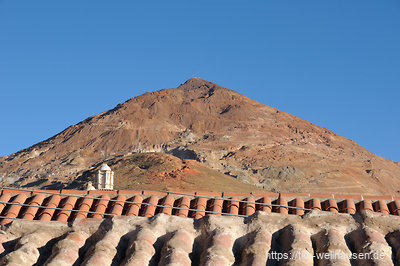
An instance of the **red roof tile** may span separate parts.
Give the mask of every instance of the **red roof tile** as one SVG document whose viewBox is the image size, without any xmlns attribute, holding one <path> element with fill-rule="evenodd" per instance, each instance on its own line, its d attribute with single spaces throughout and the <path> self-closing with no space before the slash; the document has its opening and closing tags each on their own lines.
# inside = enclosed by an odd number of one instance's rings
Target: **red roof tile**
<svg viewBox="0 0 400 266">
<path fill-rule="evenodd" d="M 143 200 L 142 196 L 138 195 L 136 195 L 130 200 L 128 200 L 132 202 L 133 203 L 128 203 L 127 206 L 127 210 L 125 215 L 130 216 L 138 216 L 139 214 L 140 208 L 143 201 Z"/>
<path fill-rule="evenodd" d="M 115 215 L 122 215 L 123 209 L 125 203 L 123 202 L 126 200 L 126 196 L 122 195 L 118 195 L 118 196 L 115 200 L 117 201 L 113 201 L 112 204 L 110 212 L 110 214 Z"/>
<path fill-rule="evenodd" d="M 221 215 L 223 206 L 223 199 L 221 198 L 216 198 L 212 200 L 211 207 L 211 211 L 216 215 Z"/>
<path fill-rule="evenodd" d="M 244 204 L 245 208 L 244 206 L 245 211 L 244 215 L 249 216 L 253 215 L 255 212 L 255 199 L 253 197 L 249 197 L 247 198 L 246 199 L 247 203 Z"/>
<path fill-rule="evenodd" d="M 95 200 L 94 207 L 94 213 L 91 214 L 91 218 L 99 219 L 103 218 L 105 213 L 108 206 L 109 200 L 110 199 L 108 195 L 102 195 L 100 198 Z"/>
<path fill-rule="evenodd" d="M 364 200 L 360 202 L 356 205 L 359 211 L 360 209 L 360 211 L 365 210 L 374 211 L 373 207 L 372 206 L 372 202 L 369 200 Z"/>
<path fill-rule="evenodd" d="M 373 206 L 375 211 L 378 212 L 380 212 L 388 214 L 390 213 L 387 204 L 384 200 L 379 200 L 375 202 L 374 202 Z"/>
<path fill-rule="evenodd" d="M 314 210 L 322 210 L 321 207 L 320 199 L 316 198 L 312 198 L 314 199 L 311 199 L 305 203 L 306 208 Z"/>
<path fill-rule="evenodd" d="M 49 221 L 51 220 L 54 213 L 61 199 L 61 196 L 59 195 L 51 195 L 49 199 L 48 197 L 47 202 L 43 205 L 46 207 L 49 207 L 47 208 L 40 209 L 42 210 L 39 217 L 39 220 L 45 221 Z"/>
<path fill-rule="evenodd" d="M 37 194 L 29 201 L 29 205 L 31 205 L 31 207 L 28 207 L 22 215 L 22 218 L 28 220 L 32 220 L 35 218 L 36 214 L 39 210 L 39 208 L 33 206 L 41 206 L 44 200 L 45 196 L 44 194 Z"/>
<path fill-rule="evenodd" d="M 256 210 L 267 212 L 271 212 L 272 210 L 272 205 L 270 197 L 264 196 L 262 197 L 255 202 L 260 203 L 262 204 L 256 204 Z"/>
<path fill-rule="evenodd" d="M 190 198 L 185 196 L 183 197 L 182 197 L 176 201 L 177 203 L 177 207 L 180 209 L 177 209 L 176 214 L 177 216 L 184 217 L 188 217 L 189 210 L 188 210 L 190 207 Z"/>
<path fill-rule="evenodd" d="M 61 207 L 66 210 L 63 210 L 61 211 L 56 214 L 56 221 L 65 222 L 67 222 L 72 210 L 73 210 L 76 202 L 78 198 L 77 197 L 69 196 L 62 200 Z"/>
<path fill-rule="evenodd" d="M 396 200 L 394 201 L 389 204 L 389 209 L 390 207 L 391 214 L 398 215 L 400 215 L 400 200 Z"/>
<path fill-rule="evenodd" d="M 78 204 L 78 208 L 79 212 L 76 212 L 76 218 L 86 218 L 88 214 L 87 212 L 89 211 L 93 203 L 93 199 L 91 198 L 86 197 L 79 199 Z"/>
<path fill-rule="evenodd" d="M 169 196 L 164 197 L 161 205 L 165 207 L 162 208 L 161 214 L 162 213 L 170 215 L 172 214 L 172 212 L 175 200 L 173 196 L 167 195 Z"/>
<path fill-rule="evenodd" d="M 2 194 L 0 197 L 0 202 L 3 202 L 1 203 L 0 204 L 0 214 L 7 205 L 5 204 L 10 201 L 11 195 L 7 194 Z"/>
<path fill-rule="evenodd" d="M 197 197 L 195 201 L 195 207 L 194 207 L 196 210 L 194 216 L 195 219 L 199 219 L 205 216 L 205 212 L 207 205 L 207 199 L 202 197 Z"/>
<path fill-rule="evenodd" d="M 300 198 L 296 198 L 289 202 L 289 206 L 296 207 L 289 210 L 291 214 L 302 215 L 305 213 L 304 208 L 304 200 Z"/>
<path fill-rule="evenodd" d="M 146 200 L 145 199 L 145 203 L 149 203 L 145 205 L 144 204 L 143 216 L 146 217 L 151 217 L 155 215 L 156 207 L 155 205 L 158 205 L 159 198 L 156 196 L 152 196 Z"/>
<path fill-rule="evenodd" d="M 239 213 L 239 205 L 238 198 L 234 197 L 233 197 L 228 200 L 226 204 L 227 212 L 232 215 L 238 215 Z"/>
<path fill-rule="evenodd" d="M 329 200 L 325 200 L 322 204 L 323 205 L 321 205 L 324 211 L 329 211 L 337 213 L 339 212 L 338 206 L 335 200 L 331 199 L 327 199 Z"/>
<path fill-rule="evenodd" d="M 288 214 L 288 208 L 289 206 L 287 200 L 284 198 L 279 198 L 271 203 L 275 204 L 275 206 L 273 208 L 274 212 L 285 214 Z"/>
<path fill-rule="evenodd" d="M 356 206 L 353 200 L 347 199 L 342 201 L 338 204 L 340 212 L 345 213 L 354 214 L 356 211 Z"/>
<path fill-rule="evenodd" d="M 22 206 L 27 198 L 28 197 L 24 194 L 18 194 L 12 199 L 12 203 L 16 203 L 15 204 L 9 205 L 9 208 L 5 210 L 5 216 L 9 218 L 16 218 L 18 215 L 22 207 Z M 6 224 L 12 221 L 11 219 L 4 218 L 0 223 L 1 224 Z"/>
</svg>

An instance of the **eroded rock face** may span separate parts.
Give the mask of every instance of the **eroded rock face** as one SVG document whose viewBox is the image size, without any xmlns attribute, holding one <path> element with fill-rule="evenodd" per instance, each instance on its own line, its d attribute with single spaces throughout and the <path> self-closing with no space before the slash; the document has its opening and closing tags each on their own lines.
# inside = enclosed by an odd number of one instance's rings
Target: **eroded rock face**
<svg viewBox="0 0 400 266">
<path fill-rule="evenodd" d="M 267 179 L 291 180 L 296 179 L 296 178 L 301 179 L 305 177 L 305 175 L 302 171 L 295 167 L 291 166 L 272 166 L 259 170 L 260 174 Z"/>
<path fill-rule="evenodd" d="M 255 184 L 270 190 L 316 192 L 333 192 L 375 194 L 397 194 L 400 189 L 400 167 L 398 163 L 378 157 L 350 140 L 342 137 L 325 128 L 319 127 L 307 121 L 252 100 L 236 92 L 198 78 L 193 78 L 175 89 L 166 89 L 141 95 L 118 105 L 113 109 L 87 119 L 66 129 L 55 136 L 24 150 L 0 159 L 0 174 L 5 185 L 12 183 L 22 186 L 48 188 L 60 188 L 69 184 L 85 172 L 103 161 L 117 158 L 128 154 L 153 152 L 173 154 L 183 159 L 193 159 L 212 169 L 251 184 Z"/>
</svg>

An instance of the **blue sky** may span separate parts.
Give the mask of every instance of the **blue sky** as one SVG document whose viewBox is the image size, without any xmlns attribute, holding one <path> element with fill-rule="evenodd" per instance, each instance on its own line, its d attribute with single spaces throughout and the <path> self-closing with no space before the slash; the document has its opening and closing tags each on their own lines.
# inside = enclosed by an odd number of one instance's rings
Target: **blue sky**
<svg viewBox="0 0 400 266">
<path fill-rule="evenodd" d="M 1 114 L 0 155 L 7 155 L 37 143 L 90 116 L 112 108 L 119 103 L 148 91 L 174 87 L 194 76 L 200 77 L 237 91 L 255 100 L 303 118 L 353 140 L 375 153 L 389 159 L 400 161 L 399 123 L 400 75 L 400 2 L 395 0 L 311 1 L 136 1 L 121 0 L 117 1 L 64 1 L 0 0 L 0 108 Z"/>
</svg>

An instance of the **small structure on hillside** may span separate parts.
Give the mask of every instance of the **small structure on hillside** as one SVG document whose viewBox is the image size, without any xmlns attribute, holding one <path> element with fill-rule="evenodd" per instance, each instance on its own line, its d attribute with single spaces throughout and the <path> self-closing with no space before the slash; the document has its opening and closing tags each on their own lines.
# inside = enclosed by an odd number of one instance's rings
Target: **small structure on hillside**
<svg viewBox="0 0 400 266">
<path fill-rule="evenodd" d="M 100 168 L 97 173 L 95 183 L 95 188 L 98 189 L 104 189 L 111 190 L 113 189 L 114 173 L 108 165 L 104 163 Z"/>
<path fill-rule="evenodd" d="M 90 180 L 87 184 L 87 189 L 85 190 L 94 190 L 97 188 L 94 187 L 92 182 Z"/>
</svg>

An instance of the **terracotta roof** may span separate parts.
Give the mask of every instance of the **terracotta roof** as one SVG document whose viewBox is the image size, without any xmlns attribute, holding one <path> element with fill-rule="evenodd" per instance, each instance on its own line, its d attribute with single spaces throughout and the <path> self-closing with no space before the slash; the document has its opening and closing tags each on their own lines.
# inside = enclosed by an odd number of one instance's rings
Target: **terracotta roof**
<svg viewBox="0 0 400 266">
<path fill-rule="evenodd" d="M 219 193 L 202 192 L 186 193 L 159 191 L 103 190 L 82 191 L 78 190 L 61 190 L 57 191 L 13 189 L 8 188 L 1 191 L 0 202 L 0 224 L 6 224 L 17 219 L 51 221 L 71 222 L 78 218 L 92 218 L 99 219 L 114 216 L 136 216 L 151 217 L 159 213 L 198 219 L 208 214 L 245 217 L 253 215 L 257 211 L 273 212 L 285 214 L 302 215 L 313 210 L 353 214 L 363 210 L 367 210 L 392 215 L 400 215 L 400 198 L 388 196 L 369 197 L 360 195 L 347 195 L 292 193 L 231 193 L 227 192 Z"/>
<path fill-rule="evenodd" d="M 354 215 L 329 212 L 312 211 L 303 216 L 277 213 L 257 212 L 249 217 L 237 217 L 210 215 L 197 220 L 185 217 L 160 213 L 150 218 L 134 216 L 117 216 L 105 219 L 78 219 L 71 223 L 18 220 L 6 226 L 1 226 L 0 243 L 0 265 L 150 265 L 277 265 L 346 265 L 400 265 L 400 217 L 366 211 L 360 212 Z"/>
<path fill-rule="evenodd" d="M 288 265 L 400 265 L 400 234 L 399 199 L 394 197 L 367 197 L 359 195 L 306 194 L 302 193 L 212 193 L 206 192 L 184 193 L 158 191 L 102 190 L 92 191 L 62 190 L 58 191 L 14 189 L 7 188 L 1 191 L 0 202 L 1 219 L 0 242 L 0 265 L 195 265 L 273 265 L 281 263 Z"/>
</svg>

